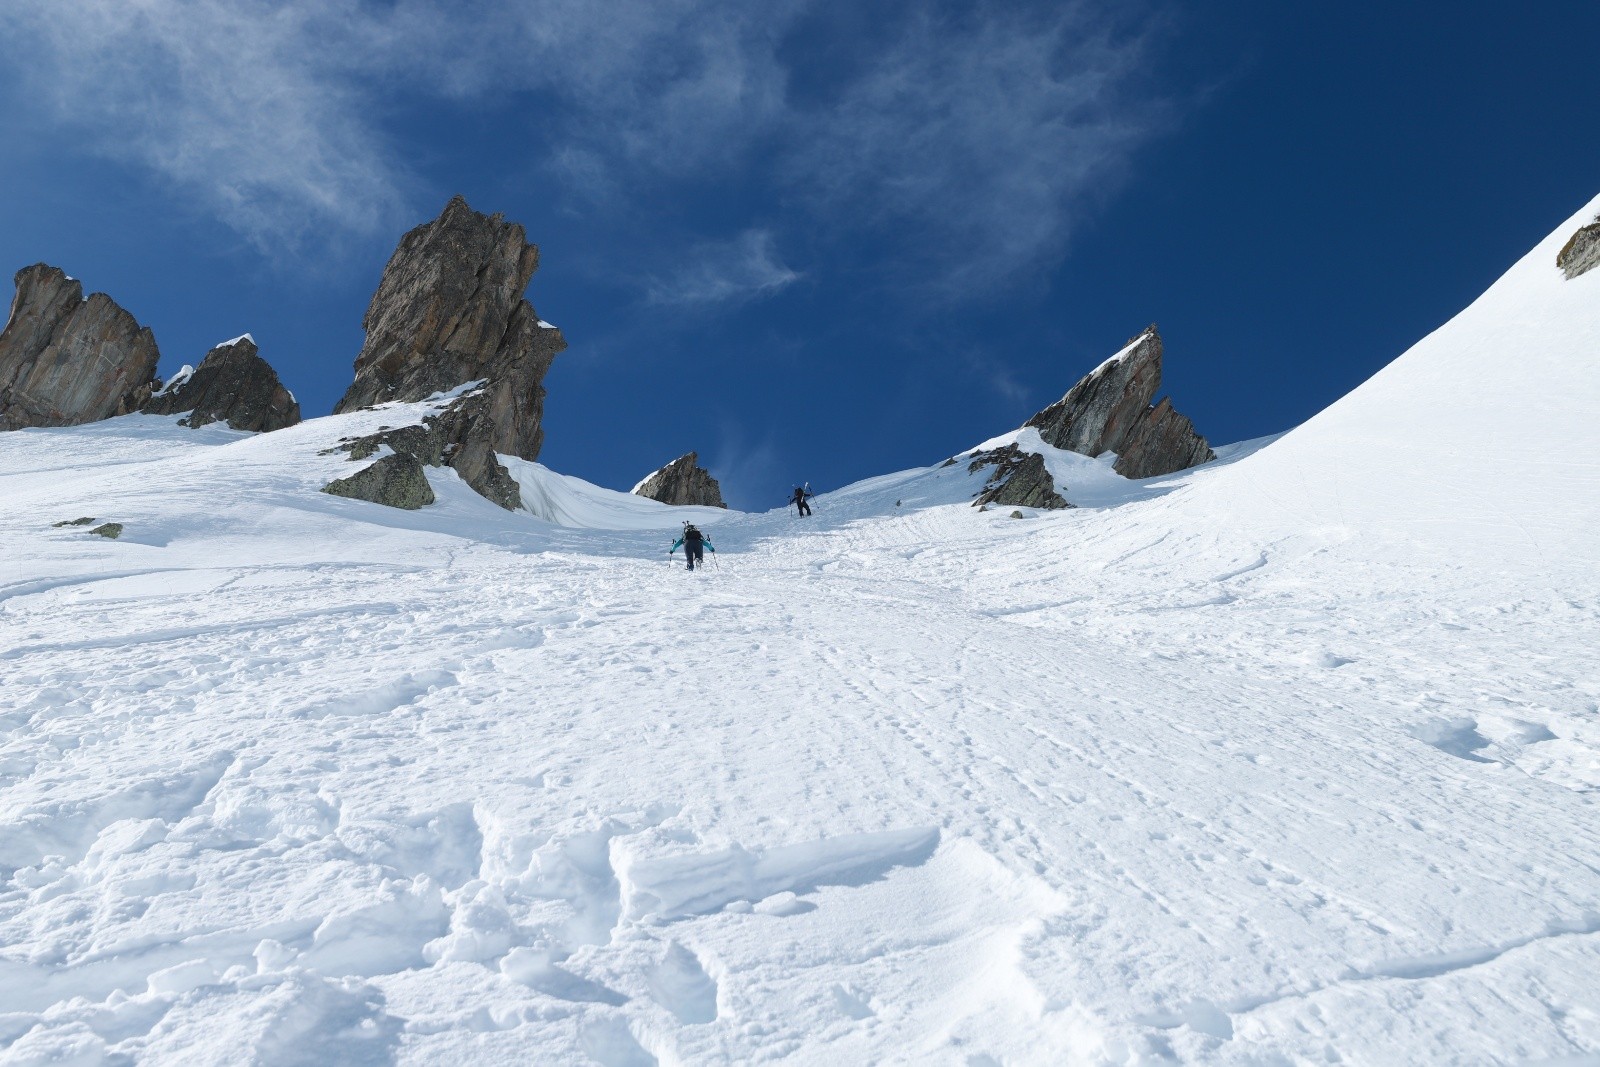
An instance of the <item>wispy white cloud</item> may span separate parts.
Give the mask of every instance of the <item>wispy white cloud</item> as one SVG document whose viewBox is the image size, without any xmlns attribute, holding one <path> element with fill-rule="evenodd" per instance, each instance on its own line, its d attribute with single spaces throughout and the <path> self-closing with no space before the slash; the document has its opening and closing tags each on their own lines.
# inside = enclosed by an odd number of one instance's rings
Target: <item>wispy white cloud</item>
<svg viewBox="0 0 1600 1067">
<path fill-rule="evenodd" d="M 1113 38 L 1093 8 L 1082 3 L 1051 6 L 1031 13 L 1020 7 L 981 8 L 962 17 L 923 10 L 913 16 L 899 37 L 859 79 L 842 87 L 832 106 L 809 115 L 808 137 L 794 139 L 790 175 L 817 207 L 905 237 L 938 268 L 911 274 L 915 283 L 933 281 L 950 290 L 991 287 L 1058 254 L 1082 213 L 1159 120 L 1159 109 L 1137 93 L 1143 58 L 1139 39 Z"/>
<path fill-rule="evenodd" d="M 652 277 L 646 285 L 647 297 L 651 304 L 671 306 L 720 304 L 772 294 L 798 280 L 802 275 L 784 264 L 776 253 L 772 233 L 763 229 L 750 229 L 729 241 L 704 243 L 691 250 L 671 273 Z"/>
<path fill-rule="evenodd" d="M 49 4 L 0 4 L 0 61 L 40 116 L 38 136 L 72 135 L 73 143 L 142 168 L 269 251 L 324 243 L 330 235 L 385 233 L 435 197 L 407 167 L 405 101 L 433 96 L 522 117 L 526 130 L 507 130 L 508 150 L 530 151 L 588 207 L 648 198 L 662 182 L 710 198 L 729 180 L 754 188 L 769 217 L 781 203 L 810 243 L 859 244 L 863 232 L 881 239 L 901 280 L 957 292 L 996 286 L 1061 253 L 1077 221 L 1154 123 L 1138 77 L 1144 69 L 1137 41 L 1113 36 L 1090 1 L 1012 5 L 952 2 L 874 7 L 875 47 L 822 80 L 830 89 L 797 94 L 792 82 L 816 83 L 819 40 L 837 31 L 827 0 L 779 0 L 756 6 L 733 0 L 385 0 L 58 0 Z M 649 290 L 652 301 L 715 301 L 782 288 L 795 278 L 772 249 L 782 234 L 756 228 Z M 524 113 L 510 102 L 520 92 L 538 101 Z"/>
<path fill-rule="evenodd" d="M 325 225 L 362 232 L 379 226 L 403 202 L 403 181 L 381 137 L 365 117 L 364 95 L 355 81 L 329 76 L 328 55 L 358 42 L 352 7 L 339 5 L 231 3 L 226 0 L 64 0 L 50 5 L 6 5 L 0 13 L 0 48 L 45 122 L 93 151 L 146 168 L 268 250 L 290 246 Z"/>
</svg>

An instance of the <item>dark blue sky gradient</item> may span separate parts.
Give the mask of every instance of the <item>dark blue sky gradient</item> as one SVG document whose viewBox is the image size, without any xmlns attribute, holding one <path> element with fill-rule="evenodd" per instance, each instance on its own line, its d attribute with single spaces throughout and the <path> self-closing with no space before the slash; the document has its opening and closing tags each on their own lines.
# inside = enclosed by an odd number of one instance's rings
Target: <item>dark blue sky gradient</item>
<svg viewBox="0 0 1600 1067">
<path fill-rule="evenodd" d="M 732 139 L 684 163 L 600 170 L 592 188 L 551 162 L 581 120 L 583 143 L 604 146 L 610 133 L 591 116 L 565 116 L 562 94 L 537 86 L 450 98 L 391 76 L 363 115 L 398 162 L 400 201 L 376 228 L 327 226 L 274 248 L 186 186 L 62 123 L 17 117 L 30 92 L 22 79 L 0 77 L 0 270 L 48 260 L 110 295 L 155 330 L 167 375 L 224 339 L 249 330 L 310 415 L 326 414 L 349 381 L 366 303 L 400 231 L 435 215 L 452 193 L 524 223 L 544 260 L 528 294 L 541 316 L 562 326 L 570 346 L 548 378 L 546 465 L 620 489 L 686 450 L 698 449 L 737 507 L 779 507 L 794 481 L 825 488 L 944 457 L 1018 424 L 1153 320 L 1167 339 L 1167 392 L 1215 444 L 1273 433 L 1312 416 L 1455 313 L 1549 230 L 1600 190 L 1600 69 L 1593 61 L 1600 4 L 1301 5 L 1226 0 L 1202 5 L 1157 5 L 1099 24 L 1112 42 L 1143 41 L 1139 57 L 1117 85 L 1138 132 L 1090 182 L 1061 194 L 1071 218 L 1060 239 L 976 285 L 949 284 L 984 229 L 900 213 L 895 183 L 916 180 L 916 158 L 880 188 L 827 192 L 828 171 L 791 162 L 826 131 L 835 85 L 861 78 L 910 16 L 908 7 L 817 4 L 775 33 L 792 109 L 806 120 Z M 727 258 L 752 231 L 766 236 L 774 283 L 722 301 L 672 299 L 700 258 Z M 993 176 L 977 172 L 955 215 L 996 195 Z M 956 32 L 994 9 L 949 7 L 939 32 Z M 961 191 L 965 172 L 956 159 L 943 188 Z"/>
</svg>

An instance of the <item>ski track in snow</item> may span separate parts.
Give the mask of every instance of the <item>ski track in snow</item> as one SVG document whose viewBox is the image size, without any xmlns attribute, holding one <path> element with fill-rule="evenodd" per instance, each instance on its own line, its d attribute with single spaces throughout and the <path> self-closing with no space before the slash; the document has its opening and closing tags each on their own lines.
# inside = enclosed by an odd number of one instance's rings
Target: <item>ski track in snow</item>
<svg viewBox="0 0 1600 1067">
<path fill-rule="evenodd" d="M 1442 510 L 1363 517 L 1358 502 L 1386 491 L 1386 469 L 1307 480 L 1293 463 L 1295 434 L 1182 477 L 1129 486 L 1123 505 L 1014 520 L 961 505 L 975 485 L 963 465 L 886 477 L 817 499 L 817 516 L 722 516 L 713 568 L 690 575 L 664 554 L 676 516 L 550 475 L 539 497 L 565 513 L 622 516 L 638 530 L 568 530 L 498 511 L 437 470 L 438 506 L 405 515 L 314 493 L 344 460 L 318 455 L 333 439 L 405 415 L 393 405 L 254 438 L 142 417 L 0 438 L 4 573 L 0 585 L 0 1063 L 372 1064 L 813 1062 L 950 1063 L 1600 1063 L 1600 598 L 1594 466 L 1557 470 L 1569 508 L 1445 521 Z M 50 523 L 90 514 L 127 524 L 117 543 Z M 1103 501 L 1116 487 L 1088 461 L 1057 456 Z M 1592 368 L 1572 403 L 1593 403 Z"/>
</svg>

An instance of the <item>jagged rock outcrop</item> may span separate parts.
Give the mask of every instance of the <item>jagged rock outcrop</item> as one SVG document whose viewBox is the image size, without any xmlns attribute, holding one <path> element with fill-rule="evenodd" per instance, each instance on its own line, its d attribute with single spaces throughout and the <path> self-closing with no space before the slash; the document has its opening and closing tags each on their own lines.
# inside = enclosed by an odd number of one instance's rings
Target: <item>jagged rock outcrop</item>
<svg viewBox="0 0 1600 1067">
<path fill-rule="evenodd" d="M 997 505 L 1020 506 L 1048 510 L 1055 510 L 1073 507 L 1057 491 L 1056 485 L 1039 453 L 1026 452 L 1014 444 L 974 454 L 968 468 L 971 473 L 986 467 L 994 467 L 988 482 L 973 501 L 976 506 Z"/>
<path fill-rule="evenodd" d="M 1042 439 L 1052 446 L 1094 457 L 1110 450 L 1119 456 L 1114 469 L 1127 478 L 1140 479 L 1176 472 L 1216 458 L 1204 437 L 1195 432 L 1191 421 L 1174 410 L 1167 399 L 1152 408 L 1151 404 L 1161 380 L 1163 345 L 1157 328 L 1152 325 L 1074 387 L 1059 401 L 1030 418 L 1024 425 L 1037 428 Z"/>
<path fill-rule="evenodd" d="M 655 472 L 634 488 L 633 493 L 668 504 L 726 508 L 717 480 L 698 465 L 697 453 L 690 452 Z"/>
<path fill-rule="evenodd" d="M 348 477 L 329 482 L 322 491 L 336 496 L 367 501 L 407 510 L 415 510 L 435 502 L 435 496 L 427 480 L 422 462 L 410 455 L 395 453 L 386 456 Z"/>
<path fill-rule="evenodd" d="M 1600 216 L 1575 232 L 1558 254 L 1557 264 L 1563 271 L 1568 280 L 1575 278 L 1600 265 Z"/>
<path fill-rule="evenodd" d="M 1215 459 L 1215 455 L 1189 419 L 1174 410 L 1169 399 L 1150 405 L 1161 381 L 1163 343 L 1154 324 L 1126 344 L 1122 350 L 1073 386 L 1063 398 L 1030 418 L 1023 426 L 1036 429 L 1045 444 L 1093 457 L 1111 451 L 1118 457 L 1113 469 L 1126 478 L 1141 479 L 1175 472 Z M 988 482 L 975 499 L 975 505 L 1010 504 L 1041 508 L 1066 507 L 1041 457 L 1014 444 L 973 455 L 968 470 L 994 467 Z"/>
<path fill-rule="evenodd" d="M 221 421 L 240 431 L 265 432 L 288 427 L 302 421 L 299 406 L 290 392 L 282 385 L 275 371 L 259 354 L 253 339 L 246 335 L 212 349 L 191 373 L 174 377 L 165 388 L 156 393 L 140 409 L 149 414 L 167 415 L 188 413 L 179 423 L 194 428 Z"/>
<path fill-rule="evenodd" d="M 82 285 L 57 268 L 40 263 L 22 269 L 15 275 L 16 291 L 7 323 L 0 335 L 0 431 L 36 426 L 66 426 L 96 421 L 136 410 L 153 391 L 159 353 L 152 333 L 102 292 L 83 298 Z"/>
<path fill-rule="evenodd" d="M 497 453 L 533 460 L 542 446 L 543 377 L 566 344 L 558 329 L 541 321 L 523 294 L 540 261 L 537 247 L 527 242 L 522 225 L 473 211 L 459 195 L 451 200 L 438 218 L 406 233 L 387 265 L 365 317 L 366 341 L 355 363 L 355 380 L 334 410 L 339 413 L 390 401 L 416 402 L 472 382 L 483 382 L 425 421 L 422 434 L 385 432 L 356 442 L 362 448 L 384 442 L 429 464 L 449 464 L 480 494 L 511 510 L 521 505 L 517 484 L 495 457 Z"/>
</svg>

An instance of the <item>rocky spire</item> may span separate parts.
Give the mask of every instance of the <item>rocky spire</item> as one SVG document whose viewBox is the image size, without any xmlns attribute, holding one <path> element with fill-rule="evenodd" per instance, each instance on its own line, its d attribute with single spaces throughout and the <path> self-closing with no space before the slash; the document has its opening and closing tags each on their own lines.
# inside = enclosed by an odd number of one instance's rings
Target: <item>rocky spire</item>
<svg viewBox="0 0 1600 1067">
<path fill-rule="evenodd" d="M 521 505 L 516 483 L 495 457 L 497 453 L 533 460 L 542 446 L 543 378 L 555 356 L 567 346 L 558 329 L 540 319 L 522 295 L 539 262 L 538 249 L 526 241 L 522 225 L 476 212 L 459 196 L 452 198 L 438 218 L 406 233 L 389 261 L 363 321 L 368 336 L 355 364 L 355 380 L 334 410 L 339 413 L 390 401 L 415 402 L 471 382 L 483 383 L 425 422 L 427 435 L 381 440 L 401 452 L 416 444 L 422 462 L 452 466 L 481 494 L 509 509 Z"/>
<path fill-rule="evenodd" d="M 1043 441 L 1055 447 L 1095 457 L 1110 450 L 1119 456 L 1113 469 L 1127 478 L 1140 479 L 1176 472 L 1216 458 L 1205 439 L 1194 431 L 1191 421 L 1174 410 L 1167 399 L 1152 407 L 1151 402 L 1161 382 L 1163 346 L 1157 327 L 1151 325 L 1110 359 L 1071 388 L 1063 398 L 1029 419 L 1024 425 L 1037 428 Z"/>
<path fill-rule="evenodd" d="M 295 425 L 301 418 L 299 406 L 268 363 L 260 357 L 253 339 L 247 335 L 213 348 L 194 371 L 176 377 L 144 404 L 141 410 L 150 414 L 166 415 L 188 413 L 179 423 L 194 428 L 221 421 L 237 430 L 264 432 Z"/>
<path fill-rule="evenodd" d="M 690 452 L 655 472 L 637 485 L 633 493 L 671 505 L 689 505 L 725 508 L 719 484 L 708 472 L 699 466 L 696 452 Z"/>
<path fill-rule="evenodd" d="M 1093 457 L 1112 451 L 1118 456 L 1113 468 L 1127 479 L 1142 479 L 1175 472 L 1216 458 L 1205 439 L 1196 433 L 1190 420 L 1174 410 L 1168 398 L 1150 405 L 1160 384 L 1163 348 L 1158 330 L 1153 324 L 1074 386 L 1061 399 L 1030 418 L 1024 426 L 1035 428 L 1044 444 Z M 970 455 L 969 471 L 991 468 L 990 478 L 973 503 L 1017 505 L 1048 509 L 1070 507 L 1041 457 L 1014 444 Z"/>
<path fill-rule="evenodd" d="M 40 263 L 24 268 L 15 275 L 16 293 L 5 329 L 0 334 L 0 431 L 27 427 L 76 425 L 129 413 L 151 395 L 159 353 L 152 333 L 102 292 L 83 297 L 81 284 L 57 268 Z"/>
</svg>

